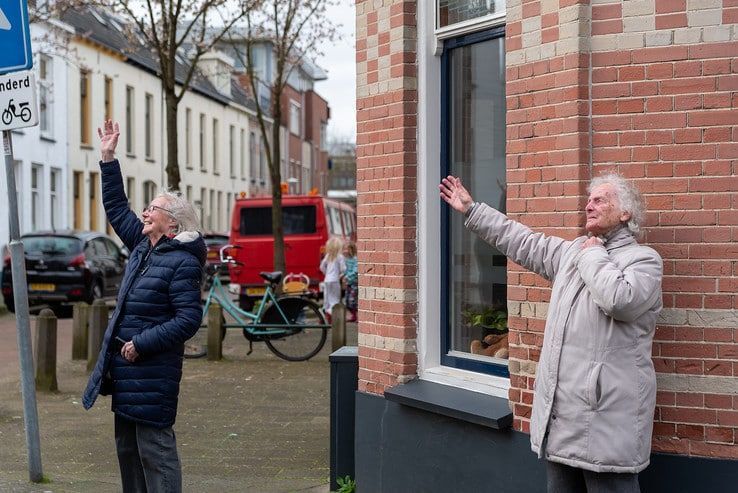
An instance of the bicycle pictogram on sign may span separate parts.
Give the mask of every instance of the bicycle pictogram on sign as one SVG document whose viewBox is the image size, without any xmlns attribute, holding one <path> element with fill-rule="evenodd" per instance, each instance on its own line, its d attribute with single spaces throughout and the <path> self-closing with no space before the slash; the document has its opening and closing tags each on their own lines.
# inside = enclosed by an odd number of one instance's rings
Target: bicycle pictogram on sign
<svg viewBox="0 0 738 493">
<path fill-rule="evenodd" d="M 19 109 L 16 111 L 16 105 L 13 104 L 14 99 L 10 99 L 7 108 L 4 109 L 2 113 L 2 122 L 6 125 L 10 125 L 14 118 L 20 118 L 24 122 L 29 122 L 32 115 L 29 106 L 29 102 L 23 102 L 19 103 Z"/>
</svg>

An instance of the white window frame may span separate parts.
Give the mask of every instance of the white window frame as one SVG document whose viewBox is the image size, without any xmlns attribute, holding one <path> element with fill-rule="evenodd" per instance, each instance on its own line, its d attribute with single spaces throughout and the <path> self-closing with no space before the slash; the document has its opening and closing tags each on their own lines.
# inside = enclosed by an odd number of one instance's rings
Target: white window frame
<svg viewBox="0 0 738 493">
<path fill-rule="evenodd" d="M 291 100 L 290 102 L 289 125 L 289 129 L 292 134 L 297 136 L 301 136 L 302 126 L 301 118 L 302 109 L 300 104 L 296 102 Z"/>
<path fill-rule="evenodd" d="M 185 110 L 185 164 L 187 169 L 193 169 L 192 160 L 192 110 L 188 106 Z"/>
<path fill-rule="evenodd" d="M 230 178 L 236 178 L 236 173 L 235 164 L 236 158 L 235 125 L 229 125 L 229 156 Z"/>
<path fill-rule="evenodd" d="M 438 0 L 433 0 L 434 17 L 433 21 L 434 31 L 438 40 L 454 37 L 464 34 L 501 25 L 505 23 L 506 15 L 506 9 L 505 0 L 493 0 L 497 5 L 501 4 L 502 8 L 500 11 L 481 17 L 475 18 L 452 24 L 443 27 L 439 27 L 440 21 L 438 17 L 439 7 Z"/>
<path fill-rule="evenodd" d="M 135 88 L 127 84 L 126 89 L 126 104 L 125 127 L 126 139 L 125 143 L 126 153 L 129 157 L 135 155 L 135 136 L 133 126 L 135 119 Z"/>
<path fill-rule="evenodd" d="M 42 53 L 39 56 L 39 129 L 41 135 L 47 138 L 53 138 L 54 131 L 53 118 L 54 114 L 53 109 L 53 57 Z"/>
<path fill-rule="evenodd" d="M 203 173 L 207 171 L 206 152 L 206 117 L 204 113 L 200 113 L 199 118 L 199 163 L 200 169 Z"/>
<path fill-rule="evenodd" d="M 144 130 L 145 134 L 145 158 L 150 160 L 153 159 L 155 143 L 154 142 L 154 98 L 153 94 L 147 93 L 145 95 L 145 120 L 144 124 L 145 128 Z"/>
<path fill-rule="evenodd" d="M 213 118 L 212 123 L 212 143 L 213 175 L 220 175 L 219 156 L 219 121 L 217 118 Z"/>
<path fill-rule="evenodd" d="M 62 185 L 62 169 L 53 167 L 51 167 L 49 174 L 49 186 L 50 208 L 50 225 L 52 229 L 58 229 L 62 227 L 62 225 L 60 221 L 63 216 L 61 195 Z"/>
<path fill-rule="evenodd" d="M 132 210 L 137 211 L 136 202 L 136 178 L 132 176 L 128 176 L 126 179 L 126 195 L 128 199 L 129 206 Z"/>
<path fill-rule="evenodd" d="M 31 167 L 29 184 L 30 182 L 31 210 L 31 231 L 37 231 L 44 228 L 44 202 L 43 198 L 44 176 L 44 165 L 32 162 Z"/>
<path fill-rule="evenodd" d="M 246 161 L 246 132 L 244 128 L 240 128 L 240 132 L 240 174 L 241 180 L 247 180 Z"/>
<path fill-rule="evenodd" d="M 438 183 L 440 178 L 441 112 L 441 62 L 439 46 L 440 37 L 436 30 L 436 2 L 417 2 L 418 36 L 418 201 L 421 205 L 418 209 L 418 307 L 419 327 L 417 339 L 418 359 L 418 374 L 420 379 L 508 399 L 510 379 L 441 365 L 440 360 L 442 330 L 437 310 L 441 303 L 440 292 L 442 253 L 438 247 L 441 231 L 441 202 L 438 196 Z M 471 27 L 467 26 L 468 33 L 505 23 L 505 16 L 496 14 L 494 23 L 485 18 L 478 19 Z M 443 30 L 443 37 L 457 36 L 465 32 L 454 24 L 454 32 Z"/>
</svg>

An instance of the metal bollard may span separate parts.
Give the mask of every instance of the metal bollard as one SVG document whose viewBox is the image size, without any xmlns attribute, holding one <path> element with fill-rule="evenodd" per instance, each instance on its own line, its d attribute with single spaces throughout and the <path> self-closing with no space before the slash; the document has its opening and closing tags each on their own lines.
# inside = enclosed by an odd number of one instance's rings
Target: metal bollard
<svg viewBox="0 0 738 493">
<path fill-rule="evenodd" d="M 209 361 L 220 361 L 222 358 L 222 341 L 221 336 L 223 328 L 222 307 L 217 303 L 212 303 L 208 309 L 208 317 L 207 328 L 208 332 L 207 339 L 207 357 Z"/>
<path fill-rule="evenodd" d="M 72 360 L 82 360 L 87 359 L 88 349 L 88 338 L 90 305 L 84 302 L 78 302 L 73 307 L 73 332 L 72 355 Z"/>
<path fill-rule="evenodd" d="M 58 390 L 58 386 L 56 372 L 57 348 L 57 319 L 53 311 L 49 309 L 42 309 L 36 320 L 36 364 L 35 385 L 37 390 L 54 392 Z"/>
<path fill-rule="evenodd" d="M 335 351 L 346 345 L 346 308 L 344 304 L 338 303 L 332 307 L 331 311 L 332 339 L 332 351 Z"/>
<path fill-rule="evenodd" d="M 92 305 L 90 311 L 88 334 L 87 369 L 90 372 L 95 366 L 102 343 L 104 334 L 108 323 L 108 314 L 109 310 L 104 300 L 95 300 Z"/>
</svg>

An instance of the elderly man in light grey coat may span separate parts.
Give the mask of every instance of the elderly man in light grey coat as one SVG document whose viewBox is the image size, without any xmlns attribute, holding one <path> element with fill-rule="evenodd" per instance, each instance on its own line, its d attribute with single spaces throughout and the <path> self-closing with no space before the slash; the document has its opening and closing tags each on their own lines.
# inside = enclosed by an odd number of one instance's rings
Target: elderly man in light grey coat
<svg viewBox="0 0 738 493">
<path fill-rule="evenodd" d="M 512 260 L 552 282 L 552 290 L 541 355 L 537 370 L 530 429 L 532 450 L 547 460 L 548 492 L 639 492 L 637 473 L 649 465 L 657 380 L 650 355 L 657 317 L 662 307 L 662 261 L 658 252 L 635 241 L 644 216 L 642 196 L 633 185 L 618 175 L 605 175 L 592 180 L 585 210 L 587 235 L 570 241 L 537 233 L 483 203 L 476 203 L 457 177 L 449 176 L 439 185 L 441 197 L 455 210 L 466 215 L 465 225 Z"/>
</svg>

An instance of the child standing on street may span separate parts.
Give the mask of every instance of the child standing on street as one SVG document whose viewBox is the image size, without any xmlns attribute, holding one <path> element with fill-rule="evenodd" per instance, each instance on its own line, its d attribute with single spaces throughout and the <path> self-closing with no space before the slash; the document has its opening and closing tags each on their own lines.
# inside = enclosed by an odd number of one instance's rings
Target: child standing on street
<svg viewBox="0 0 738 493">
<path fill-rule="evenodd" d="M 342 252 L 342 240 L 336 237 L 332 237 L 327 242 L 325 247 L 326 253 L 320 265 L 320 270 L 325 274 L 324 283 L 324 311 L 329 319 L 334 305 L 340 302 L 341 296 L 341 280 L 346 268 L 346 264 Z"/>
<path fill-rule="evenodd" d="M 356 245 L 352 242 L 348 242 L 344 252 L 346 267 L 346 271 L 344 275 L 346 306 L 349 313 L 348 321 L 353 322 L 357 321 L 358 300 L 358 262 Z"/>
</svg>

